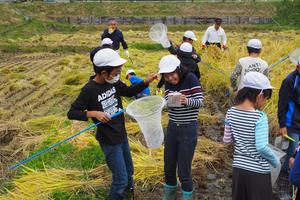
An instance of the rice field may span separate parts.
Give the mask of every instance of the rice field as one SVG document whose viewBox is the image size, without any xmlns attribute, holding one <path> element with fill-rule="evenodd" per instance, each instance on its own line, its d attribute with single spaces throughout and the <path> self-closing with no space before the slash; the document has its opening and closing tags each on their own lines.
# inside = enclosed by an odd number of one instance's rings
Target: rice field
<svg viewBox="0 0 300 200">
<path fill-rule="evenodd" d="M 94 130 L 89 131 L 51 151 L 35 159 L 14 171 L 7 171 L 7 168 L 19 161 L 87 127 L 90 123 L 71 121 L 67 119 L 66 114 L 70 105 L 79 93 L 81 88 L 93 73 L 88 50 L 99 45 L 99 34 L 96 30 L 92 33 L 80 31 L 74 34 L 59 34 L 39 35 L 28 39 L 0 40 L 1 45 L 12 46 L 16 44 L 26 49 L 32 49 L 32 52 L 2 53 L 0 64 L 0 170 L 0 199 L 105 199 L 106 190 L 109 186 L 110 174 L 105 165 L 104 157 L 93 135 Z M 220 136 L 222 131 L 222 120 L 225 110 L 230 106 L 232 99 L 225 94 L 230 85 L 229 76 L 235 64 L 239 58 L 247 55 L 245 44 L 251 38 L 257 38 L 262 40 L 263 50 L 261 57 L 271 64 L 290 53 L 294 49 L 300 46 L 299 32 L 295 31 L 273 32 L 267 30 L 263 32 L 227 32 L 229 50 L 223 51 L 213 47 L 206 50 L 201 50 L 199 42 L 194 45 L 205 62 L 211 64 L 212 68 L 199 64 L 202 77 L 202 85 L 204 89 L 206 98 L 206 105 L 199 114 L 200 128 L 200 135 L 192 170 L 197 174 L 195 178 L 197 182 L 204 182 L 207 171 L 219 171 L 226 167 L 230 167 L 230 151 L 224 145 L 205 136 L 214 135 Z M 130 140 L 135 168 L 135 180 L 138 188 L 147 189 L 153 189 L 161 186 L 163 174 L 163 148 L 151 151 L 145 147 L 143 139 L 137 123 L 126 115 L 126 126 Z M 121 79 L 128 83 L 124 77 L 127 69 L 132 68 L 136 71 L 138 76 L 144 77 L 148 74 L 157 72 L 159 59 L 169 52 L 150 40 L 147 32 L 139 31 L 125 31 L 124 35 L 129 45 L 129 49 L 133 63 L 129 61 L 123 66 Z M 273 97 L 269 102 L 265 110 L 269 115 L 271 126 L 271 134 L 276 134 L 277 130 L 276 114 L 277 96 L 281 81 L 295 68 L 290 61 L 286 61 L 275 68 L 271 73 L 271 81 L 275 88 Z M 169 37 L 175 44 L 179 44 L 184 32 L 169 32 Z M 165 128 L 167 124 L 167 113 L 163 112 L 162 123 Z M 64 48 L 65 52 L 53 52 L 48 49 L 58 48 Z M 124 106 L 128 105 L 132 100 L 128 98 L 123 98 Z M 156 81 L 151 86 L 151 93 L 155 93 Z M 203 31 L 196 31 L 196 35 L 201 38 Z M 69 49 L 78 53 L 66 53 Z M 219 73 L 221 69 L 226 75 Z M 83 47 L 77 52 L 78 46 Z M 120 55 L 125 56 L 123 50 Z M 212 129 L 217 131 L 212 133 Z"/>
</svg>

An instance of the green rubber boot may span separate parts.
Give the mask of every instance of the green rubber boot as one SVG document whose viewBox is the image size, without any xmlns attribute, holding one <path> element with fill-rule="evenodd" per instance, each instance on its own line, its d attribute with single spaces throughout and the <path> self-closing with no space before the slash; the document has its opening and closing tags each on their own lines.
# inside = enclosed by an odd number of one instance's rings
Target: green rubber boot
<svg viewBox="0 0 300 200">
<path fill-rule="evenodd" d="M 182 190 L 183 198 L 183 200 L 192 200 L 193 194 L 192 190 L 191 192 L 187 192 Z"/>
<path fill-rule="evenodd" d="M 178 187 L 178 185 L 174 186 L 169 185 L 165 184 L 164 185 L 164 190 L 162 198 L 162 200 L 175 200 L 176 191 Z"/>
</svg>

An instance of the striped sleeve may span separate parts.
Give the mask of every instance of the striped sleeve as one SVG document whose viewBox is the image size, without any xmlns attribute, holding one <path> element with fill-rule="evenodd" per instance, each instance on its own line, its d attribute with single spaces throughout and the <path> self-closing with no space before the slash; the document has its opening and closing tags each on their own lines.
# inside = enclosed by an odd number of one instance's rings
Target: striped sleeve
<svg viewBox="0 0 300 200">
<path fill-rule="evenodd" d="M 225 144 L 229 144 L 233 142 L 233 138 L 232 131 L 230 127 L 227 115 L 226 114 L 225 121 L 224 132 L 223 141 Z"/>
<path fill-rule="evenodd" d="M 255 143 L 257 151 L 259 152 L 261 156 L 267 160 L 273 167 L 277 167 L 279 164 L 279 160 L 275 155 L 268 145 L 269 138 L 268 137 L 268 120 L 266 114 L 263 113 L 263 114 L 259 120 L 257 121 L 255 131 Z"/>
<path fill-rule="evenodd" d="M 187 98 L 187 105 L 186 105 L 187 107 L 200 108 L 202 105 L 203 107 L 203 93 L 200 86 L 197 86 L 191 89 L 192 94 L 188 97 Z"/>
</svg>

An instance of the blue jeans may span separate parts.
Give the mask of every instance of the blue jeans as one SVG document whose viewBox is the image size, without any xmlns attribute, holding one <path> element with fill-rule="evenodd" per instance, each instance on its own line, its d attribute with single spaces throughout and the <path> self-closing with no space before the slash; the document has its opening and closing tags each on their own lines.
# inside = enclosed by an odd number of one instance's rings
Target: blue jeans
<svg viewBox="0 0 300 200">
<path fill-rule="evenodd" d="M 295 151 L 295 150 L 299 142 L 300 138 L 300 134 L 298 133 L 293 133 L 289 131 L 288 130 L 288 135 L 296 141 L 297 142 L 293 142 L 289 140 L 289 146 L 286 153 L 287 153 L 287 156 L 283 166 L 283 171 L 288 172 L 289 172 L 289 165 L 288 167 L 289 159 L 294 155 Z"/>
<path fill-rule="evenodd" d="M 133 164 L 127 137 L 126 138 L 124 142 L 120 144 L 114 145 L 101 144 L 101 147 L 105 155 L 106 161 L 107 164 L 112 173 L 112 182 L 108 198 L 110 200 L 123 200 L 124 198 L 124 191 L 127 189 L 133 188 Z"/>
<path fill-rule="evenodd" d="M 197 138 L 198 122 L 196 121 L 189 124 L 183 125 L 177 124 L 171 121 L 169 121 L 167 132 L 165 136 L 164 161 L 165 183 L 170 186 L 174 186 L 177 185 L 177 167 L 178 171 L 179 180 L 182 186 L 182 191 L 189 192 L 193 191 L 193 184 L 192 180 L 191 167 L 194 153 L 197 142 Z"/>
</svg>

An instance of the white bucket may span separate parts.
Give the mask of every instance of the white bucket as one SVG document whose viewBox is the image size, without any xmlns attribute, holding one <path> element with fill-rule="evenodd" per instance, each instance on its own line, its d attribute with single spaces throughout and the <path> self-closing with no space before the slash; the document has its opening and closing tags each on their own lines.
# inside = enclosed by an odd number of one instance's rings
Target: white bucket
<svg viewBox="0 0 300 200">
<path fill-rule="evenodd" d="M 164 138 L 163 130 L 161 120 L 161 115 L 162 109 L 165 105 L 166 103 L 164 98 L 157 96 L 147 96 L 134 101 L 128 105 L 127 109 L 127 113 L 137 121 L 146 141 L 147 147 L 152 149 L 159 148 L 163 142 Z"/>
</svg>

